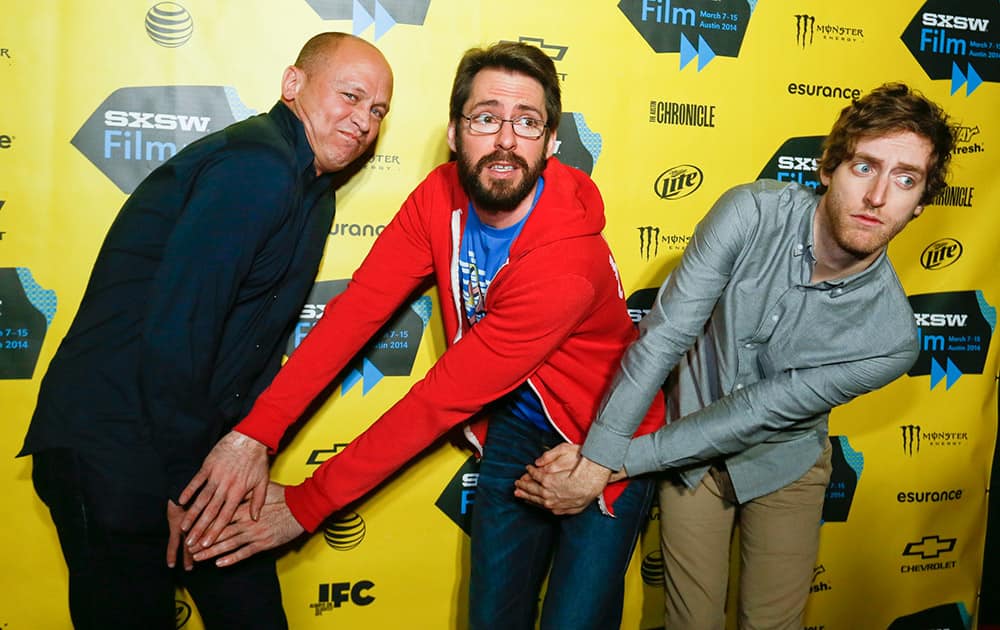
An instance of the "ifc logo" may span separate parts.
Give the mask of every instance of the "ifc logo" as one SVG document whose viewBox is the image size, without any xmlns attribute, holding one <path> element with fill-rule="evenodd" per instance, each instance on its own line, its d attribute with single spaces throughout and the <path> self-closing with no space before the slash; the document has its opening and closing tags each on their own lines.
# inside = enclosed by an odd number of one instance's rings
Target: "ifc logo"
<svg viewBox="0 0 1000 630">
<path fill-rule="evenodd" d="M 148 35 L 154 42 L 164 47 L 172 48 L 181 46 L 189 40 L 193 33 L 193 18 L 185 8 L 175 2 L 161 2 L 156 4 L 147 12 L 145 20 L 145 28 Z"/>
<path fill-rule="evenodd" d="M 330 519 L 324 529 L 324 539 L 329 546 L 338 551 L 348 551 L 355 548 L 363 541 L 366 531 L 365 522 L 359 514 L 350 512 L 337 519 Z"/>
</svg>

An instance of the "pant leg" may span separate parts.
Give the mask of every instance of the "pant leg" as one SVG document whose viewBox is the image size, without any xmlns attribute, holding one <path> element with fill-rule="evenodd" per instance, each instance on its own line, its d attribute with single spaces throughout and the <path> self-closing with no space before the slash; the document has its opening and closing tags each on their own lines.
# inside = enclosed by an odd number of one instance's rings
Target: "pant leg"
<svg viewBox="0 0 1000 630">
<path fill-rule="evenodd" d="M 168 531 L 164 499 L 127 491 L 103 479 L 87 466 L 70 449 L 54 449 L 33 455 L 33 481 L 38 495 L 49 508 L 69 572 L 70 616 L 77 630 L 113 628 L 151 630 L 173 630 L 175 626 L 174 582 L 172 572 L 164 564 Z"/>
<path fill-rule="evenodd" d="M 599 630 L 618 629 L 621 624 L 625 575 L 640 531 L 647 518 L 655 484 L 651 478 L 633 479 L 614 505 L 615 517 L 604 515 L 596 501 L 579 514 L 560 517 L 560 525 L 540 624 L 541 630 Z"/>
<path fill-rule="evenodd" d="M 672 477 L 660 483 L 659 492 L 661 543 L 665 573 L 665 627 L 671 630 L 723 630 L 725 626 L 725 610 L 729 572 L 729 551 L 736 511 L 736 507 L 721 497 L 714 479 L 706 474 L 698 487 L 693 490 L 686 487 L 679 479 Z"/>
<path fill-rule="evenodd" d="M 740 522 L 741 572 L 739 625 L 740 629 L 797 630 L 801 628 L 818 549 L 823 504 L 831 473 L 831 449 L 829 443 L 814 466 L 799 479 L 785 487 L 741 506 Z"/>
<path fill-rule="evenodd" d="M 286 630 L 288 626 L 282 604 L 280 585 L 277 577 L 275 556 L 268 552 L 262 552 L 229 567 L 219 568 L 209 562 L 196 564 L 192 571 L 184 573 L 182 580 L 192 597 L 207 630 L 225 630 L 238 628 L 242 630 Z"/>
<path fill-rule="evenodd" d="M 472 510 L 470 594 L 470 630 L 529 630 L 534 628 L 541 585 L 550 565 L 552 546 L 558 527 L 557 517 L 514 497 L 514 481 L 524 474 L 526 465 L 533 463 L 540 454 L 560 441 L 559 436 L 502 413 L 498 413 L 490 420 L 488 436 L 480 466 L 475 499 Z"/>
</svg>

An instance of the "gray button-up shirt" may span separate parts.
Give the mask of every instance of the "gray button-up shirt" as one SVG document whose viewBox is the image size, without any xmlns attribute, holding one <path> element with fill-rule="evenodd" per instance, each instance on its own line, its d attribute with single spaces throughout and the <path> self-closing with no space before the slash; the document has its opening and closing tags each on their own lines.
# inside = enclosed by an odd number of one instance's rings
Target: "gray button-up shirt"
<svg viewBox="0 0 1000 630">
<path fill-rule="evenodd" d="M 679 469 L 687 485 L 695 486 L 714 460 L 725 459 L 738 500 L 744 502 L 773 491 L 797 479 L 816 462 L 826 441 L 830 409 L 891 382 L 909 369 L 918 356 L 917 332 L 909 302 L 884 251 L 865 271 L 834 281 L 812 283 L 813 218 L 820 197 L 807 187 L 764 180 L 734 188 L 723 195 L 697 227 L 681 261 L 661 289 L 649 313 L 640 323 L 641 337 L 631 345 L 581 452 L 590 459 L 617 471 L 624 465 L 631 476 L 658 470 Z M 668 425 L 653 434 L 631 439 L 655 392 L 666 382 Z"/>
</svg>

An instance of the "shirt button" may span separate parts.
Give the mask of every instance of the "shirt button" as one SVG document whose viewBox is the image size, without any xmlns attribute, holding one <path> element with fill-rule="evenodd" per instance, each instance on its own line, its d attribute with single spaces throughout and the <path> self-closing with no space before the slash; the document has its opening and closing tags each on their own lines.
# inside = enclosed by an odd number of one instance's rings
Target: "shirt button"
<svg viewBox="0 0 1000 630">
<path fill-rule="evenodd" d="M 779 316 L 776 314 L 774 315 L 772 315 L 771 319 L 776 322 L 779 320 Z"/>
<path fill-rule="evenodd" d="M 259 350 L 261 348 L 261 344 L 257 343 L 259 344 L 255 344 L 255 349 Z"/>
<path fill-rule="evenodd" d="M 743 385 L 739 383 L 738 382 L 735 386 L 735 389 L 738 390 L 742 389 L 743 387 Z"/>
<path fill-rule="evenodd" d="M 241 398 L 241 394 L 239 393 L 235 393 L 234 397 L 237 399 Z"/>
<path fill-rule="evenodd" d="M 752 349 L 754 346 L 754 344 L 752 343 L 746 343 L 744 347 L 748 349 Z"/>
</svg>

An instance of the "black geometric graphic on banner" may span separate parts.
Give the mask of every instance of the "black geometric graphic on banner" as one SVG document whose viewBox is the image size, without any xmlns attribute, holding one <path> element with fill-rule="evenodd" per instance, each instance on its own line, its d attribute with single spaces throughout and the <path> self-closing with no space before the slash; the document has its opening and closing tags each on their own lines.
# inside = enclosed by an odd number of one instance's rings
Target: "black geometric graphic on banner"
<svg viewBox="0 0 1000 630">
<path fill-rule="evenodd" d="M 557 135 L 557 148 L 554 154 L 564 163 L 579 169 L 590 175 L 593 170 L 602 149 L 602 139 L 600 135 L 590 130 L 586 123 L 582 114 L 573 112 L 563 112 L 561 117 Z"/>
<path fill-rule="evenodd" d="M 100 104 L 74 136 L 71 143 L 126 194 L 131 193 L 148 174 L 191 142 L 256 113 L 244 106 L 233 88 L 221 86 L 157 86 L 153 87 L 128 87 L 117 89 Z"/>
<path fill-rule="evenodd" d="M 792 181 L 815 189 L 819 187 L 820 183 L 818 167 L 818 161 L 822 153 L 822 146 L 825 136 L 806 136 L 789 138 L 776 151 L 762 169 L 757 179 L 772 179 L 783 182 Z"/>
<path fill-rule="evenodd" d="M 359 35 L 367 28 L 373 24 L 375 25 L 375 40 L 379 39 L 396 24 L 423 25 L 431 0 L 304 0 L 323 20 L 352 20 L 352 34 Z"/>
<path fill-rule="evenodd" d="M 363 395 L 368 393 L 384 376 L 407 376 L 411 374 L 418 348 L 433 308 L 431 298 L 425 295 L 418 298 L 406 307 L 401 308 L 394 317 L 372 339 L 359 353 L 345 371 L 341 387 L 344 394 L 359 382 L 363 382 Z M 332 298 L 345 290 L 349 282 L 346 278 L 315 283 L 300 314 L 300 318 L 286 344 L 285 356 L 290 356 L 322 315 L 326 305 Z"/>
<path fill-rule="evenodd" d="M 823 506 L 822 522 L 846 522 L 864 465 L 864 459 L 863 454 L 853 449 L 850 445 L 846 436 L 836 436 L 830 435 L 829 439 L 832 449 L 832 471 Z"/>
<path fill-rule="evenodd" d="M 632 25 L 656 53 L 680 53 L 680 69 L 697 57 L 699 72 L 717 56 L 738 57 L 753 8 L 752 3 L 747 0 L 621 0 L 618 6 Z"/>
<path fill-rule="evenodd" d="M 440 510 L 468 535 L 471 535 L 471 517 L 478 482 L 479 462 L 475 456 L 470 456 L 462 465 L 446 486 L 435 503 L 436 507 Z"/>
<path fill-rule="evenodd" d="M 659 288 L 644 288 L 633 292 L 626 300 L 626 306 L 633 323 L 638 323 L 649 311 L 654 302 L 659 291 Z"/>
<path fill-rule="evenodd" d="M 927 609 L 913 614 L 897 618 L 888 626 L 888 630 L 934 630 L 946 628 L 953 630 L 971 630 L 972 617 L 968 612 L 963 602 L 954 602 Z"/>
<path fill-rule="evenodd" d="M 964 86 L 968 97 L 984 82 L 1000 82 L 1000 10 L 1000 4 L 994 0 L 927 0 L 917 12 L 902 33 L 901 40 L 930 79 L 938 80 L 951 79 L 951 95 Z"/>
<path fill-rule="evenodd" d="M 923 294 L 908 296 L 918 329 L 920 353 L 914 365 L 907 373 L 910 377 L 930 375 L 931 390 L 944 379 L 948 390 L 964 374 L 982 374 L 996 321 L 996 308 L 988 303 L 980 290 L 960 291 Z"/>
<path fill-rule="evenodd" d="M 28 379 L 32 377 L 49 324 L 56 311 L 56 296 L 54 291 L 44 289 L 37 285 L 27 268 L 0 268 L 0 379 Z"/>
</svg>

